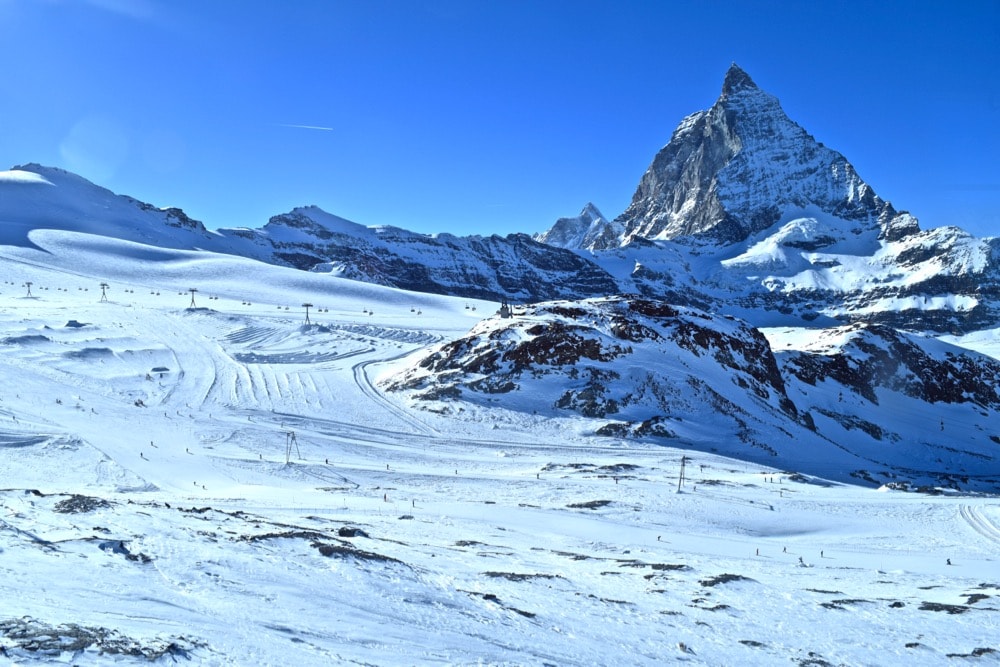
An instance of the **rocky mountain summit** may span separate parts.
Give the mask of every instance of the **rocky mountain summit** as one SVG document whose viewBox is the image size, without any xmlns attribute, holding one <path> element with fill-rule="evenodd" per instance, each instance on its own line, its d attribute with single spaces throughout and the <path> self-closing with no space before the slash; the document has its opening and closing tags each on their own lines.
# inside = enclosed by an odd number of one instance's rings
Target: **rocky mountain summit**
<svg viewBox="0 0 1000 667">
<path fill-rule="evenodd" d="M 732 314 L 758 325 L 795 324 L 814 327 L 850 322 L 876 322 L 907 329 L 956 333 L 994 326 L 1000 313 L 1000 256 L 996 239 L 977 239 L 955 227 L 921 230 L 917 219 L 880 198 L 841 154 L 822 145 L 785 114 L 776 98 L 759 88 L 735 63 L 727 72 L 719 99 L 708 109 L 685 117 L 642 177 L 629 208 L 610 223 L 582 216 L 561 220 L 539 240 L 576 251 L 607 270 L 616 278 L 621 290 Z"/>
<path fill-rule="evenodd" d="M 558 247 L 591 250 L 613 247 L 624 233 L 624 227 L 616 222 L 609 222 L 593 203 L 588 203 L 578 216 L 561 218 L 547 231 L 535 237 L 537 241 Z"/>
<path fill-rule="evenodd" d="M 888 226 L 896 215 L 891 205 L 879 198 L 842 155 L 822 145 L 785 114 L 776 98 L 757 87 L 747 73 L 733 63 L 725 77 L 720 97 L 710 109 L 692 114 L 681 121 L 667 145 L 657 155 L 641 179 L 629 208 L 615 220 L 624 228 L 618 244 L 625 244 L 637 237 L 652 240 L 666 240 L 695 234 L 705 235 L 722 244 L 736 243 L 768 228 L 783 219 L 793 219 L 812 207 L 867 230 L 880 223 Z"/>
</svg>

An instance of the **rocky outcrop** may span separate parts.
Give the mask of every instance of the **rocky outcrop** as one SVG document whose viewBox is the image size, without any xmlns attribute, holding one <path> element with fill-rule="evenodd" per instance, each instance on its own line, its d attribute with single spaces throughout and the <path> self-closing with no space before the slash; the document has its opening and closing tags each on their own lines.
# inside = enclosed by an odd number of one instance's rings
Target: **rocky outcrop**
<svg viewBox="0 0 1000 667">
<path fill-rule="evenodd" d="M 526 307 L 512 319 L 491 318 L 478 324 L 468 335 L 441 345 L 404 372 L 390 379 L 385 386 L 392 391 L 407 391 L 425 401 L 455 400 L 487 402 L 495 394 L 511 395 L 505 401 L 534 411 L 554 409 L 593 418 L 615 418 L 651 432 L 669 430 L 650 426 L 672 419 L 690 419 L 708 406 L 739 405 L 743 409 L 779 415 L 781 420 L 796 422 L 797 411 L 785 393 L 783 380 L 766 339 L 756 330 L 733 319 L 712 316 L 703 312 L 639 297 L 614 297 L 573 302 L 549 302 Z"/>
<path fill-rule="evenodd" d="M 811 387 L 828 380 L 876 405 L 880 403 L 880 394 L 899 394 L 930 404 L 969 404 L 992 410 L 1000 410 L 1000 363 L 992 358 L 921 337 L 905 334 L 883 325 L 852 325 L 825 330 L 814 349 L 781 355 L 783 371 Z"/>
</svg>

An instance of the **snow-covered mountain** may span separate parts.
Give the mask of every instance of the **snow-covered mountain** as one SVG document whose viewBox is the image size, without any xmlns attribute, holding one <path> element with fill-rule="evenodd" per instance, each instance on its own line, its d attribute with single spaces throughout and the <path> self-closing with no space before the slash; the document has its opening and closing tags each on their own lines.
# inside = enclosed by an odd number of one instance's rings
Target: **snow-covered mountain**
<svg viewBox="0 0 1000 667">
<path fill-rule="evenodd" d="M 608 221 L 593 203 L 588 203 L 578 216 L 559 219 L 547 232 L 535 235 L 537 241 L 556 247 L 592 250 L 608 247 L 615 244 L 625 231 L 620 224 Z"/>
<path fill-rule="evenodd" d="M 415 291 L 485 299 L 528 301 L 606 294 L 617 290 L 616 282 L 594 263 L 568 250 L 555 249 L 535 241 L 525 234 L 457 237 L 449 234 L 425 235 L 390 226 L 366 227 L 327 213 L 316 207 L 306 207 L 273 217 L 259 230 L 219 230 L 224 237 L 240 239 L 231 246 L 234 253 L 300 269 L 332 273 L 336 276 Z"/>
<path fill-rule="evenodd" d="M 457 237 L 449 234 L 424 235 L 393 227 L 366 227 L 310 206 L 272 217 L 262 228 L 234 228 L 211 231 L 176 208 L 160 209 L 127 196 L 117 195 L 67 171 L 30 164 L 0 173 L 0 242 L 27 245 L 33 230 L 61 230 L 115 238 L 169 249 L 204 250 L 252 258 L 265 262 L 419 292 L 499 300 L 532 301 L 600 295 L 617 292 L 617 283 L 598 265 L 570 251 L 549 247 L 523 234 Z"/>
<path fill-rule="evenodd" d="M 881 356 L 909 343 L 880 330 L 758 331 L 734 320 L 633 297 L 540 305 L 483 322 L 459 298 L 418 294 L 210 252 L 163 248 L 51 228 L 31 232 L 32 246 L 0 244 L 0 661 L 22 665 L 416 665 L 469 664 L 503 665 L 988 664 L 1000 651 L 995 635 L 1000 587 L 995 577 L 1000 515 L 996 495 L 982 492 L 996 468 L 997 412 L 972 383 L 967 401 L 931 403 Z M 943 383 L 959 365 L 960 350 L 907 337 L 928 353 L 905 360 L 908 369 L 939 364 Z M 461 381 L 480 372 L 458 365 L 472 359 L 518 386 L 502 394 Z M 412 378 L 436 363 L 442 370 L 418 389 L 383 393 L 384 382 Z M 873 398 L 853 389 L 884 376 Z M 434 381 L 459 398 L 426 396 Z M 191 285 L 199 286 L 198 307 L 189 307 Z M 308 325 L 301 303 L 316 304 Z M 984 384 L 996 374 L 983 364 Z"/>
<path fill-rule="evenodd" d="M 30 245 L 29 234 L 37 229 L 56 229 L 109 237 L 170 249 L 192 249 L 200 247 L 218 248 L 220 239 L 218 235 L 208 231 L 201 222 L 190 218 L 179 208 L 158 208 L 124 195 L 117 195 L 71 172 L 35 164 L 28 164 L 0 172 L 0 241 L 7 245 Z"/>
<path fill-rule="evenodd" d="M 642 177 L 629 208 L 609 224 L 599 220 L 588 234 L 588 216 L 561 220 L 539 240 L 576 250 L 614 275 L 621 289 L 734 314 L 762 326 L 793 323 L 817 326 L 841 322 L 880 322 L 902 328 L 958 333 L 993 326 L 1000 314 L 1000 241 L 975 238 L 955 227 L 921 230 L 917 219 L 880 198 L 842 155 L 822 145 L 784 113 L 776 98 L 759 88 L 735 63 L 726 74 L 720 97 L 711 108 L 685 117 Z"/>
<path fill-rule="evenodd" d="M 639 297 L 613 298 L 537 304 L 518 310 L 513 318 L 494 317 L 480 322 L 465 336 L 441 344 L 384 383 L 387 390 L 408 395 L 415 406 L 438 413 L 459 414 L 473 406 L 488 407 L 499 401 L 506 409 L 531 414 L 574 414 L 589 419 L 594 435 L 659 441 L 712 442 L 712 450 L 754 462 L 785 461 L 796 470 L 849 481 L 853 478 L 875 485 L 934 486 L 1000 491 L 1000 456 L 993 424 L 1000 409 L 1000 361 L 933 339 L 899 333 L 881 325 L 852 325 L 822 330 L 768 330 L 765 335 L 741 321 Z"/>
<path fill-rule="evenodd" d="M 653 240 L 665 240 L 694 234 L 707 235 L 723 244 L 736 243 L 781 221 L 798 217 L 813 206 L 865 231 L 894 218 L 895 210 L 875 194 L 843 156 L 825 147 L 785 115 L 776 98 L 763 91 L 734 63 L 726 74 L 719 99 L 710 109 L 693 114 L 681 121 L 667 145 L 656 156 L 640 182 L 629 208 L 615 220 L 625 228 L 618 242 L 624 244 L 637 237 Z"/>
</svg>

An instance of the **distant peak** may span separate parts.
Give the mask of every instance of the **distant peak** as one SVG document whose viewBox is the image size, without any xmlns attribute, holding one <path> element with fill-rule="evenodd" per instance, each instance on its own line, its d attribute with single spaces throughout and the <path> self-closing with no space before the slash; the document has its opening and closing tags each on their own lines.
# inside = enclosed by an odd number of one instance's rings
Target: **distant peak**
<svg viewBox="0 0 1000 667">
<path fill-rule="evenodd" d="M 734 62 L 733 62 L 727 72 L 723 83 L 722 94 L 729 95 L 738 91 L 746 89 L 757 89 L 756 85 L 747 73 Z"/>
<path fill-rule="evenodd" d="M 603 219 L 603 214 L 599 210 L 592 202 L 588 202 L 584 207 L 581 212 L 581 217 L 589 216 L 594 219 L 601 218 Z"/>
</svg>

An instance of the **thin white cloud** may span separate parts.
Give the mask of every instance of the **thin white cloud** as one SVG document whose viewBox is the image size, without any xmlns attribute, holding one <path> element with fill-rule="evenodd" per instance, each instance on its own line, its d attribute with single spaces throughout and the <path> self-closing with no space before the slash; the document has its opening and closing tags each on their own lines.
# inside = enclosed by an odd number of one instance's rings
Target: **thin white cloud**
<svg viewBox="0 0 1000 667">
<path fill-rule="evenodd" d="M 334 128 L 330 127 L 319 126 L 299 124 L 291 124 L 279 123 L 278 126 L 282 127 L 298 129 L 303 129 L 325 131 L 333 131 Z"/>
</svg>

